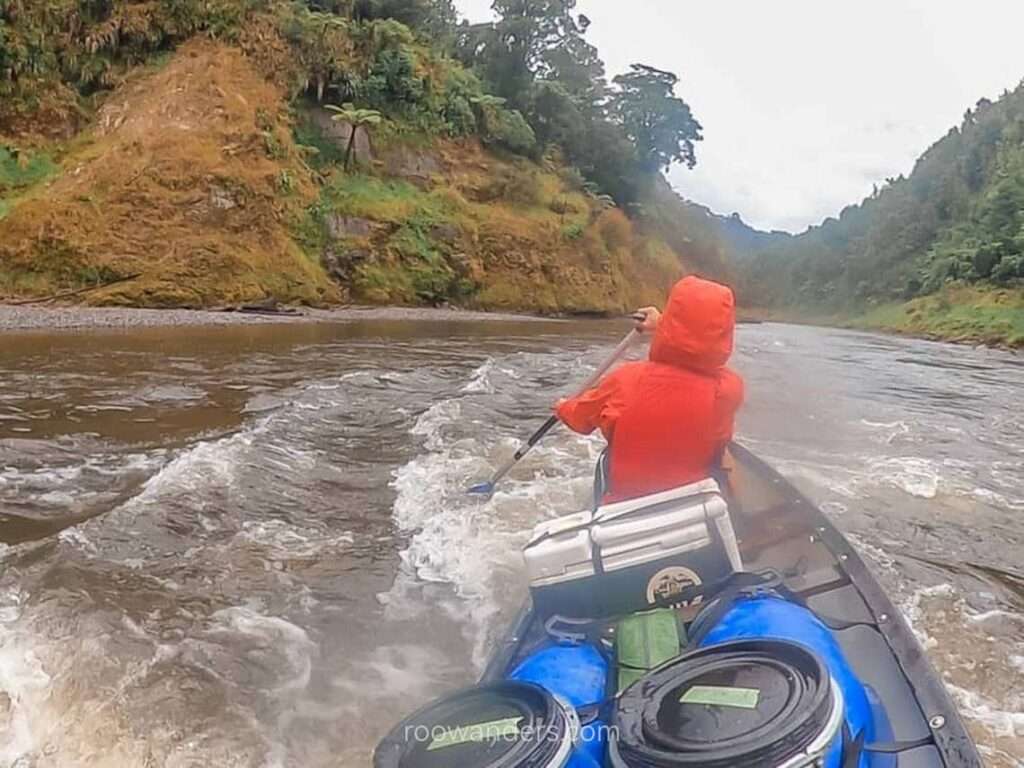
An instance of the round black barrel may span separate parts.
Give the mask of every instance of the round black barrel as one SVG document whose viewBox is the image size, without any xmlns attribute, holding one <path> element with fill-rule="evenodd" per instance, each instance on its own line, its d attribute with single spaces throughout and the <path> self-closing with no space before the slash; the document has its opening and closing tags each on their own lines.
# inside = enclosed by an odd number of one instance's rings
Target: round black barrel
<svg viewBox="0 0 1024 768">
<path fill-rule="evenodd" d="M 803 646 L 784 641 L 758 640 L 732 642 L 700 649 L 671 662 L 647 675 L 624 692 L 617 705 L 610 760 L 614 768 L 770 768 L 791 763 L 804 764 L 802 756 L 823 754 L 839 734 L 842 721 L 842 698 L 820 656 Z"/>
<path fill-rule="evenodd" d="M 548 768 L 562 768 L 570 754 L 578 725 L 574 720 L 574 715 L 541 687 L 513 681 L 470 689 L 447 697 L 420 710 L 398 725 L 378 746 L 374 756 L 374 768 Z"/>
</svg>

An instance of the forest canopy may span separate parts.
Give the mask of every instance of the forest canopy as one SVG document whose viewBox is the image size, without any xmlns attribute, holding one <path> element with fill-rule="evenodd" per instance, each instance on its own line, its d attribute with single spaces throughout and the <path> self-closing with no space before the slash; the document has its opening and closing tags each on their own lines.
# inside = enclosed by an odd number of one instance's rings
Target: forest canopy
<svg viewBox="0 0 1024 768">
<path fill-rule="evenodd" d="M 675 161 L 693 167 L 702 130 L 687 104 L 676 95 L 678 76 L 639 63 L 609 83 L 598 50 L 585 38 L 591 20 L 576 11 L 575 0 L 494 0 L 495 22 L 479 24 L 460 23 L 451 0 L 56 0 L 42 4 L 29 0 L 0 0 L 0 134 L 9 133 L 21 123 L 48 112 L 50 122 L 73 121 L 93 95 L 115 88 L 129 70 L 199 32 L 259 47 L 259 40 L 246 40 L 252 17 L 273 16 L 294 50 L 299 69 L 293 76 L 295 88 L 318 100 L 376 110 L 416 130 L 447 135 L 479 135 L 484 141 L 537 160 L 555 150 L 595 189 L 625 206 L 640 202 L 660 173 Z"/>
</svg>

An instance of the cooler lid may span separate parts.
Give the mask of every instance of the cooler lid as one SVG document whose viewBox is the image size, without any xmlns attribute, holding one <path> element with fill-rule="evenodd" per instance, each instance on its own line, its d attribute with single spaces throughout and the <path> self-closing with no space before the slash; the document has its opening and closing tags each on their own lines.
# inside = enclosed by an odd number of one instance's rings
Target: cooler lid
<svg viewBox="0 0 1024 768">
<path fill-rule="evenodd" d="M 575 534 L 581 532 L 586 532 L 592 521 L 592 514 L 589 510 L 569 515 L 563 516 L 538 523 L 533 530 L 530 540 L 526 546 L 527 548 L 531 547 L 544 540 L 569 534 Z"/>
<path fill-rule="evenodd" d="M 698 510 L 698 514 L 692 517 L 684 515 L 662 515 L 658 517 L 646 517 L 638 512 L 636 517 L 622 518 L 609 522 L 596 523 L 591 529 L 590 534 L 592 541 L 603 549 L 611 549 L 620 545 L 628 549 L 633 545 L 641 547 L 657 544 L 663 549 L 671 549 L 693 543 L 708 540 L 710 537 L 702 510 Z"/>
<path fill-rule="evenodd" d="M 718 484 L 714 479 L 707 479 L 697 483 L 638 498 L 603 506 L 594 513 L 593 520 L 595 524 L 606 524 L 624 517 L 637 517 L 650 515 L 669 514 L 679 515 L 685 511 L 694 521 L 721 514 L 727 509 Z"/>
</svg>

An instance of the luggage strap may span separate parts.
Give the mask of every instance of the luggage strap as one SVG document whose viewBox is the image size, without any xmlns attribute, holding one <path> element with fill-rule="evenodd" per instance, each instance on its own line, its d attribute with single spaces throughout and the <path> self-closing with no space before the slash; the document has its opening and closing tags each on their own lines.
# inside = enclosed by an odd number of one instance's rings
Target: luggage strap
<svg viewBox="0 0 1024 768">
<path fill-rule="evenodd" d="M 593 642 L 595 638 L 595 625 L 599 622 L 589 619 L 581 619 L 566 617 L 559 615 L 552 615 L 544 624 L 544 628 L 547 635 L 558 643 L 566 645 L 581 645 L 589 640 Z"/>
<path fill-rule="evenodd" d="M 859 626 L 864 626 L 877 629 L 877 625 L 868 621 L 852 621 L 824 615 L 808 606 L 807 600 L 786 585 L 781 574 L 771 569 L 759 572 L 736 572 L 713 584 L 685 588 L 680 594 L 672 596 L 667 602 L 674 603 L 691 598 L 690 591 L 693 597 L 703 593 L 714 601 L 697 617 L 691 626 L 689 647 L 697 647 L 733 606 L 737 598 L 743 595 L 774 594 L 807 609 L 832 631 L 840 631 Z"/>
<path fill-rule="evenodd" d="M 892 755 L 926 746 L 932 745 L 934 741 L 931 735 L 912 740 L 865 743 L 865 735 L 862 730 L 856 738 L 852 738 L 850 732 L 848 724 L 844 722 L 843 727 L 843 757 L 841 768 L 859 768 L 862 755 L 866 753 L 875 753 Z"/>
</svg>

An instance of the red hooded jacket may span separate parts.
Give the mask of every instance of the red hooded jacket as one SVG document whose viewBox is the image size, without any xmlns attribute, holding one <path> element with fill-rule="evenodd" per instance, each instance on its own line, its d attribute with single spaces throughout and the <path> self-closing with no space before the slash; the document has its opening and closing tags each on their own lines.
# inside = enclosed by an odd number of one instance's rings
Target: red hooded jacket
<svg viewBox="0 0 1024 768">
<path fill-rule="evenodd" d="M 656 331 L 648 361 L 625 364 L 609 375 L 596 387 L 562 403 L 556 415 L 574 431 L 587 435 L 599 427 L 610 445 L 610 476 L 605 503 L 635 498 L 708 478 L 733 435 L 734 417 L 744 398 L 743 380 L 725 365 L 734 349 L 735 305 L 732 291 L 723 285 L 688 276 L 675 285 Z"/>
</svg>

